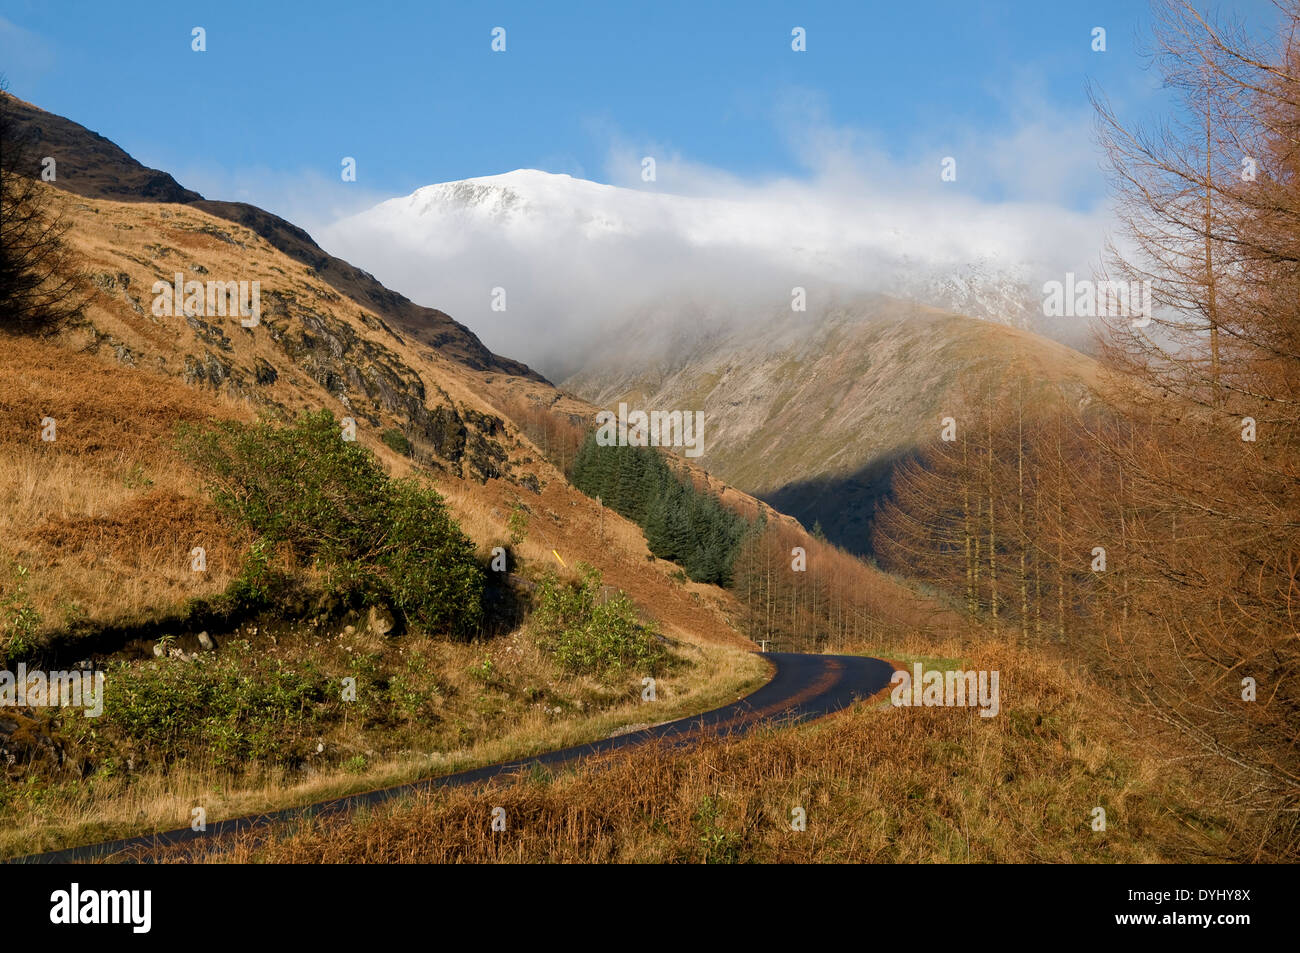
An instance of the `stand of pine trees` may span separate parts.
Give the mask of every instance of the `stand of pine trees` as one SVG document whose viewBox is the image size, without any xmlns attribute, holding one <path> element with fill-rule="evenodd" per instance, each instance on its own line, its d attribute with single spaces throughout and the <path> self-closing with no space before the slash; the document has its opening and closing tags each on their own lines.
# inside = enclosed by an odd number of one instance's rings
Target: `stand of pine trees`
<svg viewBox="0 0 1300 953">
<path fill-rule="evenodd" d="M 731 586 L 736 555 L 749 527 L 744 519 L 724 507 L 713 495 L 696 490 L 692 483 L 675 475 L 662 455 L 653 448 L 626 446 L 599 446 L 591 432 L 577 452 L 570 477 L 574 486 L 641 526 L 653 555 L 679 564 L 693 581 Z"/>
</svg>

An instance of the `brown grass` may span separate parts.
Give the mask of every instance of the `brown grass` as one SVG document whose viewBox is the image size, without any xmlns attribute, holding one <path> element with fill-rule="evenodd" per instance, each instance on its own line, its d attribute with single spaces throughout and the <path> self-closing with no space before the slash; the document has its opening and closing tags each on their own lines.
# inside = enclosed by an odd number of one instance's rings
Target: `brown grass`
<svg viewBox="0 0 1300 953">
<path fill-rule="evenodd" d="M 1002 715 L 983 720 L 974 709 L 897 708 L 874 701 L 804 727 L 768 729 L 734 742 L 714 738 L 685 753 L 648 745 L 550 778 L 495 782 L 484 789 L 437 792 L 353 818 L 309 821 L 271 838 L 247 836 L 211 860 L 302 863 L 732 861 L 785 862 L 1161 862 L 1236 858 L 1243 850 L 1226 821 L 1199 808 L 1210 795 L 1194 788 L 1170 753 L 1124 735 L 1097 686 L 1065 673 L 1056 664 L 1000 643 L 977 647 L 939 645 L 941 652 L 970 652 L 972 667 L 998 669 L 1002 675 Z M 508 831 L 492 833 L 489 814 L 496 805 L 506 808 Z M 807 811 L 807 831 L 790 830 L 791 810 L 798 805 Z M 1093 831 L 1090 822 L 1096 805 L 1107 811 L 1107 831 Z"/>
<path fill-rule="evenodd" d="M 308 269 L 278 253 L 247 230 L 188 208 L 78 200 L 60 194 L 55 197 L 75 223 L 71 240 L 102 288 L 83 325 L 53 343 L 7 338 L 0 352 L 1 485 L 7 504 L 0 512 L 0 559 L 30 567 L 28 590 L 49 631 L 76 613 L 101 621 L 147 617 L 191 597 L 215 595 L 231 580 L 247 541 L 219 521 L 195 474 L 171 450 L 175 424 L 215 417 L 249 420 L 260 403 L 289 413 L 326 407 L 341 416 L 345 406 L 266 334 L 246 334 L 232 317 L 211 322 L 223 326 L 231 344 L 222 354 L 246 389 L 182 383 L 188 359 L 210 352 L 182 318 L 149 315 L 151 281 L 201 265 L 215 278 L 259 279 L 303 308 L 341 323 L 419 377 L 430 397 L 488 414 L 539 393 L 557 412 L 582 414 L 586 406 L 535 381 L 472 371 L 423 346 L 394 337 L 373 315 L 324 286 Z M 427 645 L 433 666 L 457 698 L 437 732 L 410 726 L 385 738 L 354 723 L 323 740 L 332 754 L 367 754 L 365 773 L 351 774 L 335 758 L 295 774 L 253 765 L 241 777 L 226 775 L 199 759 L 179 765 L 23 793 L 6 806 L 0 852 L 13 853 L 186 824 L 193 804 L 203 803 L 211 821 L 589 741 L 649 717 L 638 701 L 613 701 L 559 716 L 484 692 L 466 682 L 466 669 L 488 652 L 500 669 L 579 697 L 599 694 L 597 687 L 556 681 L 519 642 L 503 639 L 486 646 Z M 660 681 L 653 720 L 663 720 L 722 705 L 761 679 L 762 661 L 742 651 L 752 646 L 732 625 L 740 610 L 732 593 L 671 578 L 677 567 L 651 558 L 639 528 L 573 489 L 522 433 L 508 423 L 504 440 L 513 473 L 538 476 L 540 495 L 504 479 L 479 484 L 444 473 L 430 476 L 483 554 L 508 539 L 508 515 L 518 503 L 529 507 L 529 528 L 518 554 L 533 567 L 591 563 L 635 601 L 697 664 Z M 359 436 L 398 476 L 413 473 L 413 464 L 377 441 L 382 427 L 402 422 L 379 412 L 380 426 L 362 426 Z M 272 385 L 247 385 L 258 358 L 272 363 L 281 373 Z M 187 553 L 197 544 L 207 548 L 208 573 L 191 573 Z M 730 505 L 757 506 L 751 498 L 710 482 Z M 40 420 L 55 417 L 59 440 L 40 441 Z M 296 310 L 287 331 L 297 334 L 302 323 Z M 277 652 L 262 639 L 253 651 Z"/>
<path fill-rule="evenodd" d="M 5 337 L 0 343 L 0 378 L 12 383 L 0 395 L 0 486 L 7 504 L 0 510 L 0 588 L 7 584 L 12 563 L 30 568 L 29 596 L 49 629 L 58 627 L 69 612 L 106 620 L 139 614 L 223 590 L 237 570 L 241 540 L 201 494 L 199 476 L 181 463 L 169 444 L 177 422 L 249 415 L 247 410 L 219 396 L 205 395 L 153 374 L 113 366 L 97 358 L 28 339 Z M 196 573 L 190 568 L 189 553 L 195 545 L 206 548 L 207 573 Z M 41 440 L 41 420 L 47 416 L 56 420 L 56 440 Z"/>
<path fill-rule="evenodd" d="M 372 724 L 356 719 L 332 725 L 318 736 L 323 749 L 302 771 L 246 763 L 238 773 L 198 759 L 34 787 L 0 788 L 0 856 L 14 856 L 188 825 L 192 807 L 202 806 L 211 822 L 441 775 L 604 738 L 628 727 L 675 719 L 728 704 L 768 679 L 768 667 L 759 656 L 731 648 L 685 646 L 680 650 L 689 663 L 656 678 L 656 703 L 640 701 L 640 679 L 635 673 L 614 682 L 566 675 L 538 648 L 526 630 L 486 643 L 455 643 L 430 637 L 408 636 L 399 640 L 317 631 L 307 625 L 300 636 L 281 636 L 263 652 L 299 663 L 309 662 L 344 675 L 354 657 L 390 663 L 383 669 L 410 678 L 408 664 L 418 665 L 419 681 L 437 683 L 435 712 L 394 725 Z M 469 673 L 490 658 L 494 675 L 487 685 Z M 183 666 L 190 663 L 168 659 L 144 664 Z M 349 760 L 363 758 L 365 770 L 349 768 Z M 528 701 L 525 688 L 540 690 L 538 701 Z"/>
</svg>

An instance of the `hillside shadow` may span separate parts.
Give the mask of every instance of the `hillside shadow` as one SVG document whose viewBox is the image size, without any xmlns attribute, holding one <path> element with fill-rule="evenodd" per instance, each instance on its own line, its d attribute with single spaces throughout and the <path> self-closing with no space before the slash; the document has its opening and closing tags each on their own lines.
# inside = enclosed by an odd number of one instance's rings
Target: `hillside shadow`
<svg viewBox="0 0 1300 953">
<path fill-rule="evenodd" d="M 874 555 L 870 539 L 872 523 L 877 509 L 888 493 L 893 473 L 898 466 L 917 456 L 913 447 L 882 454 L 849 474 L 793 482 L 757 497 L 780 511 L 795 517 L 810 531 L 818 521 L 827 540 L 859 556 L 870 557 Z"/>
</svg>

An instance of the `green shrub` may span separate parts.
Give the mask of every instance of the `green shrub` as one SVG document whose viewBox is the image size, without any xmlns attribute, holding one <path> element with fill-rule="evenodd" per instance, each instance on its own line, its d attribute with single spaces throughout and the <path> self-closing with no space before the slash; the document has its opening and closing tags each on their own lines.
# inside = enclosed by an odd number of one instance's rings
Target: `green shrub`
<svg viewBox="0 0 1300 953">
<path fill-rule="evenodd" d="M 490 655 L 484 655 L 480 663 L 470 666 L 466 673 L 471 677 L 485 685 L 491 685 L 495 680 L 495 667 Z"/>
<path fill-rule="evenodd" d="M 314 726 L 330 716 L 324 703 L 336 697 L 327 678 L 311 666 L 291 667 L 269 659 L 243 659 L 233 656 L 204 656 L 199 662 L 187 664 L 155 663 L 137 666 L 121 663 L 106 674 L 113 691 L 104 692 L 104 713 L 95 726 L 97 742 L 111 746 L 114 737 L 131 742 L 149 758 L 165 763 L 201 755 L 219 766 L 236 767 L 252 759 L 288 763 L 306 751 Z"/>
<path fill-rule="evenodd" d="M 474 545 L 452 519 L 440 495 L 410 479 L 391 482 L 386 506 L 379 518 L 384 520 L 382 544 L 374 560 L 381 567 L 387 590 L 398 607 L 417 622 L 429 628 L 445 628 L 464 633 L 472 632 L 481 621 L 484 574 L 475 559 Z"/>
<path fill-rule="evenodd" d="M 370 451 L 354 441 L 345 441 L 330 411 L 306 414 L 291 426 L 226 422 L 205 428 L 182 426 L 178 441 L 182 454 L 205 471 L 216 504 L 258 535 L 263 549 L 254 549 L 241 584 L 250 596 L 260 592 L 269 548 L 285 544 L 297 560 L 312 562 L 325 573 L 330 588 L 388 600 L 414 622 L 431 629 L 448 629 L 465 635 L 475 631 L 482 617 L 483 570 L 476 562 L 473 544 L 453 521 L 439 493 L 412 480 L 391 480 Z"/>
<path fill-rule="evenodd" d="M 35 645 L 35 636 L 42 622 L 42 617 L 32 604 L 27 592 L 28 568 L 17 564 L 13 570 L 13 584 L 0 592 L 0 663 L 9 655 L 17 657 L 29 651 Z"/>
<path fill-rule="evenodd" d="M 602 601 L 601 572 L 582 563 L 579 567 L 581 582 L 565 584 L 548 572 L 539 583 L 533 621 L 543 647 L 552 653 L 563 668 L 576 673 L 601 674 L 622 669 L 655 675 L 668 659 L 654 624 L 640 624 L 635 607 L 627 596 L 621 592 Z"/>
<path fill-rule="evenodd" d="M 523 542 L 526 537 L 529 523 L 528 511 L 518 501 L 512 509 L 507 521 L 511 545 L 517 547 Z"/>
<path fill-rule="evenodd" d="M 396 452 L 405 456 L 409 456 L 412 450 L 412 446 L 409 440 L 402 431 L 394 428 L 390 428 L 383 431 L 381 435 L 381 439 L 388 447 Z"/>
<path fill-rule="evenodd" d="M 720 803 L 716 795 L 712 796 L 707 795 L 701 800 L 699 808 L 692 818 L 698 835 L 701 857 L 705 864 L 734 864 L 739 862 L 743 842 L 739 833 L 729 830 L 721 821 Z"/>
</svg>

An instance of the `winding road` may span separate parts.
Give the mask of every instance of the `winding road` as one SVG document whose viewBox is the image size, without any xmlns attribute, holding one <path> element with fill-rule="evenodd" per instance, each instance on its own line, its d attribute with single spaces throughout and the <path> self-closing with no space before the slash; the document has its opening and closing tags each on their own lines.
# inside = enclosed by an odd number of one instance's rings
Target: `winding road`
<svg viewBox="0 0 1300 953">
<path fill-rule="evenodd" d="M 704 713 L 539 755 L 269 813 L 208 823 L 206 831 L 182 829 L 17 858 L 9 862 L 53 864 L 108 860 L 146 860 L 151 852 L 200 839 L 218 838 L 253 829 L 287 822 L 307 816 L 330 816 L 384 803 L 389 800 L 442 787 L 469 785 L 534 767 L 578 762 L 588 757 L 652 741 L 666 741 L 674 746 L 692 744 L 704 731 L 721 735 L 742 734 L 758 725 L 779 720 L 802 721 L 821 717 L 886 689 L 895 668 L 886 661 L 867 657 L 784 653 L 768 653 L 764 656 L 776 669 L 770 681 L 737 702 Z"/>
</svg>

